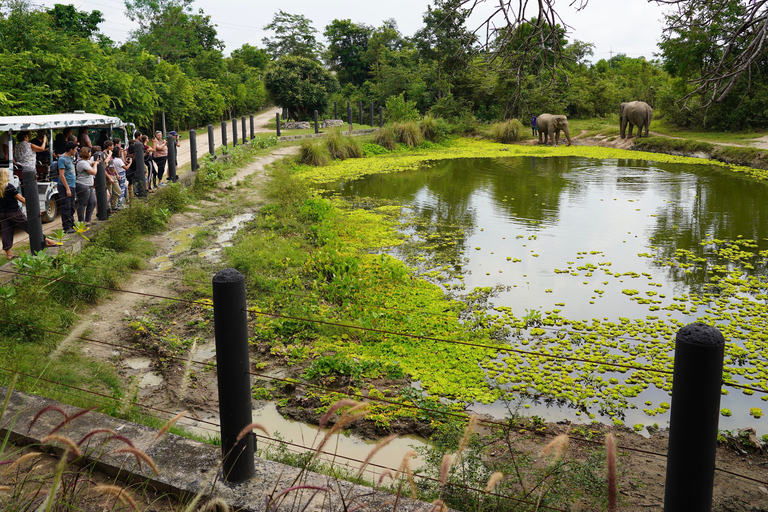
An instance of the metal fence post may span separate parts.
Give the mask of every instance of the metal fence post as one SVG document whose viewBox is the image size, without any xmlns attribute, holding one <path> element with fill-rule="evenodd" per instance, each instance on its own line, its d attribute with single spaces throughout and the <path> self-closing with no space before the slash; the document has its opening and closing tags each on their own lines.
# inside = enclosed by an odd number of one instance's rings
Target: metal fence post
<svg viewBox="0 0 768 512">
<path fill-rule="evenodd" d="M 192 173 L 198 169 L 197 152 L 196 131 L 193 129 L 189 131 L 190 158 L 190 166 Z"/>
<path fill-rule="evenodd" d="M 95 188 L 97 203 L 97 219 L 101 221 L 107 220 L 109 216 L 109 204 L 107 198 L 106 173 L 106 167 L 104 161 L 104 153 L 100 152 L 96 154 L 98 159 L 97 172 L 95 176 Z"/>
<path fill-rule="evenodd" d="M 281 135 L 280 120 L 280 114 L 278 113 L 276 113 L 276 130 L 277 137 L 280 137 Z"/>
<path fill-rule="evenodd" d="M 232 117 L 232 125 L 233 143 L 233 147 L 237 145 L 238 145 L 238 133 L 237 118 Z"/>
<path fill-rule="evenodd" d="M 242 115 L 241 119 L 242 137 L 242 144 L 246 144 L 247 140 L 246 121 L 246 117 Z"/>
<path fill-rule="evenodd" d="M 22 175 L 24 190 L 24 194 L 28 224 L 30 250 L 33 255 L 44 249 L 44 238 L 40 213 L 39 195 L 35 170 L 23 170 Z M 10 172 L 4 169 L 0 172 Z"/>
<path fill-rule="evenodd" d="M 252 141 L 255 137 L 255 129 L 254 118 L 254 114 L 250 114 L 250 138 Z"/>
<path fill-rule="evenodd" d="M 237 442 L 237 437 L 242 430 L 252 423 L 251 391 L 245 277 L 235 269 L 228 268 L 218 272 L 212 279 L 213 293 L 214 325 L 216 350 L 220 420 L 223 463 L 223 477 L 230 482 L 238 482 L 250 479 L 255 473 L 254 460 L 255 436 L 247 435 Z"/>
<path fill-rule="evenodd" d="M 167 163 L 168 167 L 168 182 L 174 183 L 178 180 L 177 173 L 176 158 L 177 160 L 177 152 L 176 141 L 174 136 L 169 134 L 166 138 L 168 153 Z"/>
<path fill-rule="evenodd" d="M 215 158 L 215 147 L 214 128 L 212 124 L 208 124 L 208 137 L 209 153 L 214 160 Z"/>
<path fill-rule="evenodd" d="M 134 194 L 137 197 L 146 197 L 146 177 L 145 175 L 146 171 L 144 159 L 144 144 L 140 141 L 136 141 L 134 144 L 134 158 L 136 162 L 135 169 Z M 170 156 L 170 149 L 169 154 Z"/>
<path fill-rule="evenodd" d="M 684 510 L 691 512 L 710 512 L 712 504 L 716 449 L 725 344 L 724 338 L 717 328 L 701 323 L 693 323 L 682 328 L 677 334 L 676 338 L 672 393 L 664 507 L 664 512 L 673 512 Z"/>
<path fill-rule="evenodd" d="M 383 107 L 381 106 L 379 106 L 379 124 L 380 128 L 383 127 Z"/>
<path fill-rule="evenodd" d="M 318 134 L 319 132 L 318 119 L 318 111 L 316 110 L 314 110 L 314 128 L 315 134 Z"/>
<path fill-rule="evenodd" d="M 225 121 L 222 121 L 221 124 L 222 144 L 225 148 L 227 145 L 227 126 Z"/>
</svg>

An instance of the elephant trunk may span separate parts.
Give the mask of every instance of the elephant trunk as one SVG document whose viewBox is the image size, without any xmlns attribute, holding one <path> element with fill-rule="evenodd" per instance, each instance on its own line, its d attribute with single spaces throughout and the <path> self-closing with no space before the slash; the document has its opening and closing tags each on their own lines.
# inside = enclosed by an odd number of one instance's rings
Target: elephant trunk
<svg viewBox="0 0 768 512">
<path fill-rule="evenodd" d="M 567 145 L 569 146 L 571 145 L 571 141 L 569 132 L 569 128 L 567 124 L 565 125 L 563 129 L 564 134 L 567 141 Z"/>
</svg>

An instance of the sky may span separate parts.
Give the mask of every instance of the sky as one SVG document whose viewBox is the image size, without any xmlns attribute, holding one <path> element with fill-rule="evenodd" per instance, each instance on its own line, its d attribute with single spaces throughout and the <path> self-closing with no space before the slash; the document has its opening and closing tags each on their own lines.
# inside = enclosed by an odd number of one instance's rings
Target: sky
<svg viewBox="0 0 768 512">
<path fill-rule="evenodd" d="M 262 39 L 271 34 L 262 28 L 271 21 L 274 13 L 279 9 L 291 14 L 301 14 L 311 19 L 320 39 L 325 26 L 335 19 L 350 19 L 354 22 L 378 27 L 385 19 L 394 18 L 402 34 L 411 37 L 422 25 L 422 15 L 433 0 L 283 0 L 279 2 L 262 0 L 196 0 L 193 5 L 195 10 L 202 9 L 217 26 L 219 38 L 225 42 L 225 55 L 246 43 L 263 48 Z M 568 38 L 596 44 L 592 61 L 609 58 L 617 52 L 632 57 L 644 56 L 651 60 L 658 51 L 657 44 L 661 35 L 664 8 L 646 0 L 590 0 L 584 10 L 577 12 L 569 0 L 561 0 L 556 5 L 564 22 L 571 27 Z M 124 16 L 124 4 L 122 0 L 78 0 L 73 3 L 80 11 L 100 10 L 104 15 L 105 21 L 99 28 L 115 41 L 124 42 L 135 25 Z M 495 0 L 485 0 L 480 7 L 480 14 L 469 20 L 468 28 L 473 29 L 484 19 L 481 14 L 497 4 Z M 37 0 L 35 4 L 50 7 L 55 3 L 67 3 L 66 0 Z"/>
</svg>

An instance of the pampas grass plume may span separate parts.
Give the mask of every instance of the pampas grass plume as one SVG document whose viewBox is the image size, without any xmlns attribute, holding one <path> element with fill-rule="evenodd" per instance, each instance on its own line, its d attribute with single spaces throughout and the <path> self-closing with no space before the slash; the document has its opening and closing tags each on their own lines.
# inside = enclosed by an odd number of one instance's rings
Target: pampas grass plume
<svg viewBox="0 0 768 512">
<path fill-rule="evenodd" d="M 126 505 L 130 506 L 134 510 L 138 510 L 138 505 L 126 489 L 119 486 L 111 485 L 94 485 L 94 491 L 112 496 L 119 500 Z"/>
<path fill-rule="evenodd" d="M 488 493 L 492 491 L 498 483 L 503 477 L 503 473 L 499 472 L 494 472 L 491 476 L 489 480 L 485 489 L 485 492 Z"/>
<path fill-rule="evenodd" d="M 440 480 L 442 485 L 445 485 L 453 460 L 453 458 L 450 454 L 446 454 L 443 458 L 441 463 L 440 470 Z"/>
<path fill-rule="evenodd" d="M 617 510 L 617 483 L 616 460 L 616 445 L 614 435 L 610 433 L 605 437 L 607 467 L 608 489 L 608 512 L 614 512 Z"/>
<path fill-rule="evenodd" d="M 546 456 L 550 454 L 553 454 L 555 462 L 561 459 L 563 455 L 567 449 L 569 444 L 569 438 L 566 434 L 562 434 L 557 436 L 541 450 L 541 456 Z"/>
</svg>

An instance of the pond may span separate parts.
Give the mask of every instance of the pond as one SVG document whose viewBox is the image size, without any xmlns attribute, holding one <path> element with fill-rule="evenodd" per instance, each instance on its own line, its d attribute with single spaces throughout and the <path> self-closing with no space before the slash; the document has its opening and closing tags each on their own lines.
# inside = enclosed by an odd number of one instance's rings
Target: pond
<svg viewBox="0 0 768 512">
<path fill-rule="evenodd" d="M 675 333 L 683 326 L 696 320 L 719 326 L 728 343 L 720 425 L 723 430 L 752 425 L 762 434 L 768 433 L 761 415 L 768 388 L 767 333 L 768 210 L 765 185 L 735 176 L 709 164 L 667 164 L 636 160 L 599 160 L 574 157 L 513 157 L 501 158 L 446 160 L 401 173 L 378 175 L 329 185 L 328 189 L 354 205 L 401 204 L 403 229 L 410 242 L 392 251 L 450 294 L 462 294 L 481 286 L 490 291 L 496 332 L 512 349 L 482 363 L 490 385 L 506 389 L 519 408 L 548 420 L 594 420 L 621 422 L 638 429 L 655 423 L 664 428 L 668 422 Z M 503 417 L 509 404 L 474 405 L 474 410 Z M 568 357 L 604 363 L 575 362 Z M 729 382 L 759 390 L 732 387 Z"/>
</svg>

